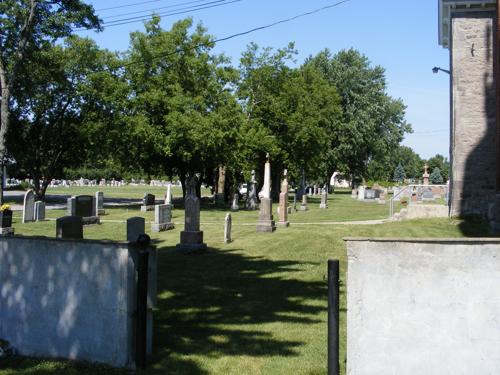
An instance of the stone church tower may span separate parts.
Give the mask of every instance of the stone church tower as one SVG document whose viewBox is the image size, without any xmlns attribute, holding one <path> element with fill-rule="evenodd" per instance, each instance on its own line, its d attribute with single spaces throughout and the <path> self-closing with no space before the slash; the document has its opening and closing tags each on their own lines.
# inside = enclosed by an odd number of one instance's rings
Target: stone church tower
<svg viewBox="0 0 500 375">
<path fill-rule="evenodd" d="M 494 223 L 500 212 L 500 206 L 496 202 L 500 185 L 498 180 L 499 156 L 498 149 L 499 139 L 497 111 L 498 106 L 496 74 L 498 49 L 493 47 L 497 44 L 497 0 L 475 0 L 463 1 L 439 0 L 439 43 L 450 51 L 451 130 L 450 135 L 450 159 L 451 163 L 450 200 L 450 216 L 459 216 L 478 215 Z"/>
</svg>

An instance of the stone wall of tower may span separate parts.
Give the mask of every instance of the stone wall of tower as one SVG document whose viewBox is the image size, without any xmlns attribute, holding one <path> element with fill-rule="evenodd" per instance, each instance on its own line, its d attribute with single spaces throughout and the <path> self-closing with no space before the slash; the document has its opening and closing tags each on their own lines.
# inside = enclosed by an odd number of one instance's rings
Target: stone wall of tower
<svg viewBox="0 0 500 375">
<path fill-rule="evenodd" d="M 451 30 L 451 89 L 452 93 L 451 156 L 452 171 L 451 186 L 451 216 L 479 215 L 485 218 L 492 216 L 495 198 L 496 170 L 496 111 L 493 44 L 494 36 L 494 12 L 458 12 L 452 15 Z"/>
</svg>

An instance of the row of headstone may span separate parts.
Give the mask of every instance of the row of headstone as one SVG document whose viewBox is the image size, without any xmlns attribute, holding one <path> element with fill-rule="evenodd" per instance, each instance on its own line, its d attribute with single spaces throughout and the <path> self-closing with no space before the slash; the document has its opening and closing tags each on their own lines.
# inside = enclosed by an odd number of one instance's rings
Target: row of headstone
<svg viewBox="0 0 500 375">
<path fill-rule="evenodd" d="M 69 239 L 83 239 L 83 227 L 84 223 L 81 216 L 64 216 L 56 219 L 56 238 Z M 139 235 L 144 234 L 145 232 L 145 219 L 141 217 L 133 217 L 127 219 L 126 226 L 126 239 L 130 242 L 136 242 Z"/>
<path fill-rule="evenodd" d="M 324 190 L 320 185 L 315 185 L 313 186 L 308 188 L 308 196 L 313 196 L 322 195 Z"/>
</svg>

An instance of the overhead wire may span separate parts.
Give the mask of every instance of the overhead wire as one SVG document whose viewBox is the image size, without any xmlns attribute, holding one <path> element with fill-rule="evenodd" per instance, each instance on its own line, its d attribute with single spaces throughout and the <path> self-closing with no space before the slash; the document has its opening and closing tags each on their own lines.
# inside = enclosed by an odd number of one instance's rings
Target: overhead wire
<svg viewBox="0 0 500 375">
<path fill-rule="evenodd" d="M 114 18 L 137 14 L 155 12 L 164 9 L 168 9 L 178 7 L 176 6 L 187 5 L 197 3 L 202 3 L 208 1 L 206 0 L 194 0 L 192 1 L 182 2 L 165 6 L 143 10 L 124 13 L 111 15 L 103 17 L 104 20 Z"/>
<path fill-rule="evenodd" d="M 200 47 L 206 47 L 218 43 L 253 33 L 257 31 L 263 30 L 274 27 L 278 25 L 286 23 L 330 9 L 334 8 L 353 0 L 343 0 L 332 4 L 325 6 L 287 18 L 279 20 L 269 24 L 257 27 L 241 32 L 213 40 L 209 42 L 200 43 L 194 46 L 187 48 L 178 48 L 175 50 L 170 52 L 157 55 L 150 58 L 149 62 L 156 59 L 170 56 L 181 52 L 185 52 L 196 49 Z M 141 63 L 145 63 L 143 59 L 138 61 L 133 61 L 125 64 L 121 64 L 119 67 L 123 68 Z"/>
<path fill-rule="evenodd" d="M 144 1 L 128 4 L 120 5 L 111 7 L 96 9 L 97 12 L 111 10 L 118 9 L 140 5 L 157 2 L 164 1 L 162 0 L 146 0 L 148 1 Z"/>
<path fill-rule="evenodd" d="M 153 14 L 149 16 L 140 16 L 106 22 L 102 23 L 102 27 L 106 28 L 138 22 L 150 20 L 156 16 L 165 17 L 183 14 L 201 10 L 224 6 L 234 3 L 244 1 L 242 0 L 215 0 L 206 3 L 188 7 L 180 8 L 169 12 Z M 92 29 L 83 28 L 79 28 L 72 31 L 78 32 L 87 31 Z"/>
</svg>

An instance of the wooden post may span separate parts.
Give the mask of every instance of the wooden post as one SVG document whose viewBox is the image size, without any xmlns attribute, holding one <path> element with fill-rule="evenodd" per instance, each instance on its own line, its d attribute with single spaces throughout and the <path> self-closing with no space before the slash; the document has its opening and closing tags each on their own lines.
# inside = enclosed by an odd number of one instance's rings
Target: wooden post
<svg viewBox="0 0 500 375">
<path fill-rule="evenodd" d="M 329 260 L 328 263 L 328 375 L 340 375 L 339 356 L 339 279 L 339 260 Z"/>
</svg>

